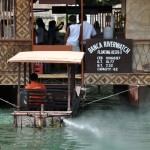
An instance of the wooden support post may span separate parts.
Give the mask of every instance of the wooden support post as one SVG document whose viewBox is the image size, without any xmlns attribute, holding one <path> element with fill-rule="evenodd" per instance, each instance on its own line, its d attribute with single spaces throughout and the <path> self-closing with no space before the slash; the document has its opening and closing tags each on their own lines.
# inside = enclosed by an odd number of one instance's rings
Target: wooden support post
<svg viewBox="0 0 150 150">
<path fill-rule="evenodd" d="M 17 127 L 18 126 L 17 123 L 17 117 L 14 113 L 14 126 Z"/>
<path fill-rule="evenodd" d="M 21 117 L 21 129 L 22 127 L 22 115 Z"/>
<path fill-rule="evenodd" d="M 26 63 L 24 63 L 24 88 L 26 85 Z"/>
<path fill-rule="evenodd" d="M 139 88 L 136 86 L 129 86 L 129 90 L 130 89 L 128 93 L 129 93 L 129 98 L 131 105 L 136 106 L 138 106 L 139 100 L 138 94 L 139 92 Z"/>
<path fill-rule="evenodd" d="M 71 67 L 71 90 L 72 92 L 75 88 L 75 74 L 76 68 L 75 64 L 72 64 Z"/>
<path fill-rule="evenodd" d="M 102 86 L 98 85 L 98 93 L 101 93 L 101 87 Z"/>
<path fill-rule="evenodd" d="M 20 108 L 20 85 L 21 71 L 21 63 L 18 63 L 18 84 L 17 97 L 17 107 Z"/>
<path fill-rule="evenodd" d="M 81 51 L 83 52 L 84 51 L 83 42 L 83 15 L 84 11 L 83 8 L 84 0 L 81 0 Z M 81 74 L 82 84 L 82 88 L 84 85 L 84 60 L 83 58 L 81 65 Z"/>
<path fill-rule="evenodd" d="M 67 110 L 70 111 L 71 109 L 71 105 L 70 107 L 71 103 L 71 67 L 68 63 L 67 67 L 68 73 L 68 105 Z"/>
<path fill-rule="evenodd" d="M 59 123 L 60 127 L 62 127 L 61 124 L 62 124 L 61 117 L 59 117 L 59 121 L 60 125 Z"/>
<path fill-rule="evenodd" d="M 41 113 L 45 112 L 44 111 L 44 104 L 41 104 Z"/>
<path fill-rule="evenodd" d="M 51 119 L 52 128 L 54 126 L 54 122 L 53 117 L 52 115 L 52 121 Z"/>
<path fill-rule="evenodd" d="M 34 127 L 36 127 L 36 118 L 34 113 Z"/>
<path fill-rule="evenodd" d="M 32 72 L 31 63 L 29 63 L 29 78 L 30 76 L 30 75 Z M 30 82 L 30 78 L 29 79 L 29 84 Z"/>
</svg>

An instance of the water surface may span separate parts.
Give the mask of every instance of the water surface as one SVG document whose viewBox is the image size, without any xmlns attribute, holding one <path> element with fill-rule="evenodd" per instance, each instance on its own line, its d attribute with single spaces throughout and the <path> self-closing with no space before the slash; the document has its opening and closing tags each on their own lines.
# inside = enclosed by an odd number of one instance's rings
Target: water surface
<svg viewBox="0 0 150 150">
<path fill-rule="evenodd" d="M 99 103 L 91 104 L 86 107 L 84 111 L 80 112 L 79 116 L 73 119 L 64 120 L 66 124 L 66 126 L 62 128 L 46 128 L 42 129 L 34 128 L 13 128 L 13 119 L 11 115 L 12 109 L 9 108 L 5 109 L 0 109 L 0 149 L 9 150 L 46 150 L 150 150 L 150 111 L 147 109 L 134 109 L 123 103 L 119 101 L 117 97 L 112 97 L 112 98 L 104 100 Z M 87 96 L 93 100 L 100 98 L 100 97 L 94 94 Z M 111 94 L 107 91 L 104 91 L 104 93 Z M 105 94 L 101 94 L 102 98 Z"/>
</svg>

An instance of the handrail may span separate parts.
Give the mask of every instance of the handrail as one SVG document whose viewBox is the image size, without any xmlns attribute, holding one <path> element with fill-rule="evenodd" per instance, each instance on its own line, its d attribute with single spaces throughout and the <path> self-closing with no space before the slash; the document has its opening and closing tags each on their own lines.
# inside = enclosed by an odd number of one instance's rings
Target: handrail
<svg viewBox="0 0 150 150">
<path fill-rule="evenodd" d="M 33 45 L 32 48 L 33 51 L 72 51 L 72 46 L 70 45 Z"/>
</svg>

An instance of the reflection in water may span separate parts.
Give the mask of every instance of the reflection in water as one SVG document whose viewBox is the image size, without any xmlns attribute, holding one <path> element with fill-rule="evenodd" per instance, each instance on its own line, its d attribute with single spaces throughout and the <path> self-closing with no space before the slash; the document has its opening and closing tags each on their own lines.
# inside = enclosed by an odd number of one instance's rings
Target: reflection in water
<svg viewBox="0 0 150 150">
<path fill-rule="evenodd" d="M 7 149 L 16 150 L 50 150 L 150 150 L 150 113 L 149 109 L 134 109 L 129 107 L 123 102 L 119 101 L 117 97 L 112 97 L 112 98 L 98 103 L 94 103 L 86 108 L 78 117 L 71 119 L 64 119 L 65 124 L 66 126 L 62 128 L 46 128 L 42 129 L 34 128 L 13 128 L 13 119 L 11 115 L 12 110 L 6 109 L 0 109 L 0 149 L 9 150 Z M 95 92 L 93 95 L 86 95 L 92 99 L 96 99 L 98 95 L 97 96 Z M 110 94 L 107 90 L 106 94 Z M 102 98 L 105 95 L 101 94 Z"/>
</svg>

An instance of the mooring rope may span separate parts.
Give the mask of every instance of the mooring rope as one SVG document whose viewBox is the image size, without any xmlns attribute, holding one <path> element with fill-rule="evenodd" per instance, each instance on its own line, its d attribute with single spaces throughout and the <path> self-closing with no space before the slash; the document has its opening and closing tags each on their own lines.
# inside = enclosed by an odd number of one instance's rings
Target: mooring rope
<svg viewBox="0 0 150 150">
<path fill-rule="evenodd" d="M 101 101 L 108 98 L 121 94 L 127 92 L 131 90 L 136 89 L 140 86 L 138 84 L 137 87 L 131 88 L 127 90 L 114 94 L 101 98 L 97 100 L 91 101 L 93 102 L 85 103 L 84 106 L 85 106 L 96 102 Z M 83 106 L 78 106 L 81 107 Z"/>
<path fill-rule="evenodd" d="M 97 100 L 91 101 L 93 102 L 85 103 L 84 106 L 97 102 L 111 97 L 124 93 L 134 89 L 136 89 L 140 86 L 138 84 L 137 87 L 131 88 L 127 90 L 114 94 L 101 98 Z M 17 108 L 18 108 L 18 106 L 5 100 L 1 98 L 0 99 L 0 100 L 13 106 Z M 78 106 L 81 107 L 83 106 Z M 86 93 L 85 92 L 85 94 L 86 94 Z"/>
<path fill-rule="evenodd" d="M 16 105 L 5 100 L 1 98 L 0 99 L 0 100 L 13 106 L 17 108 L 17 105 Z"/>
</svg>

